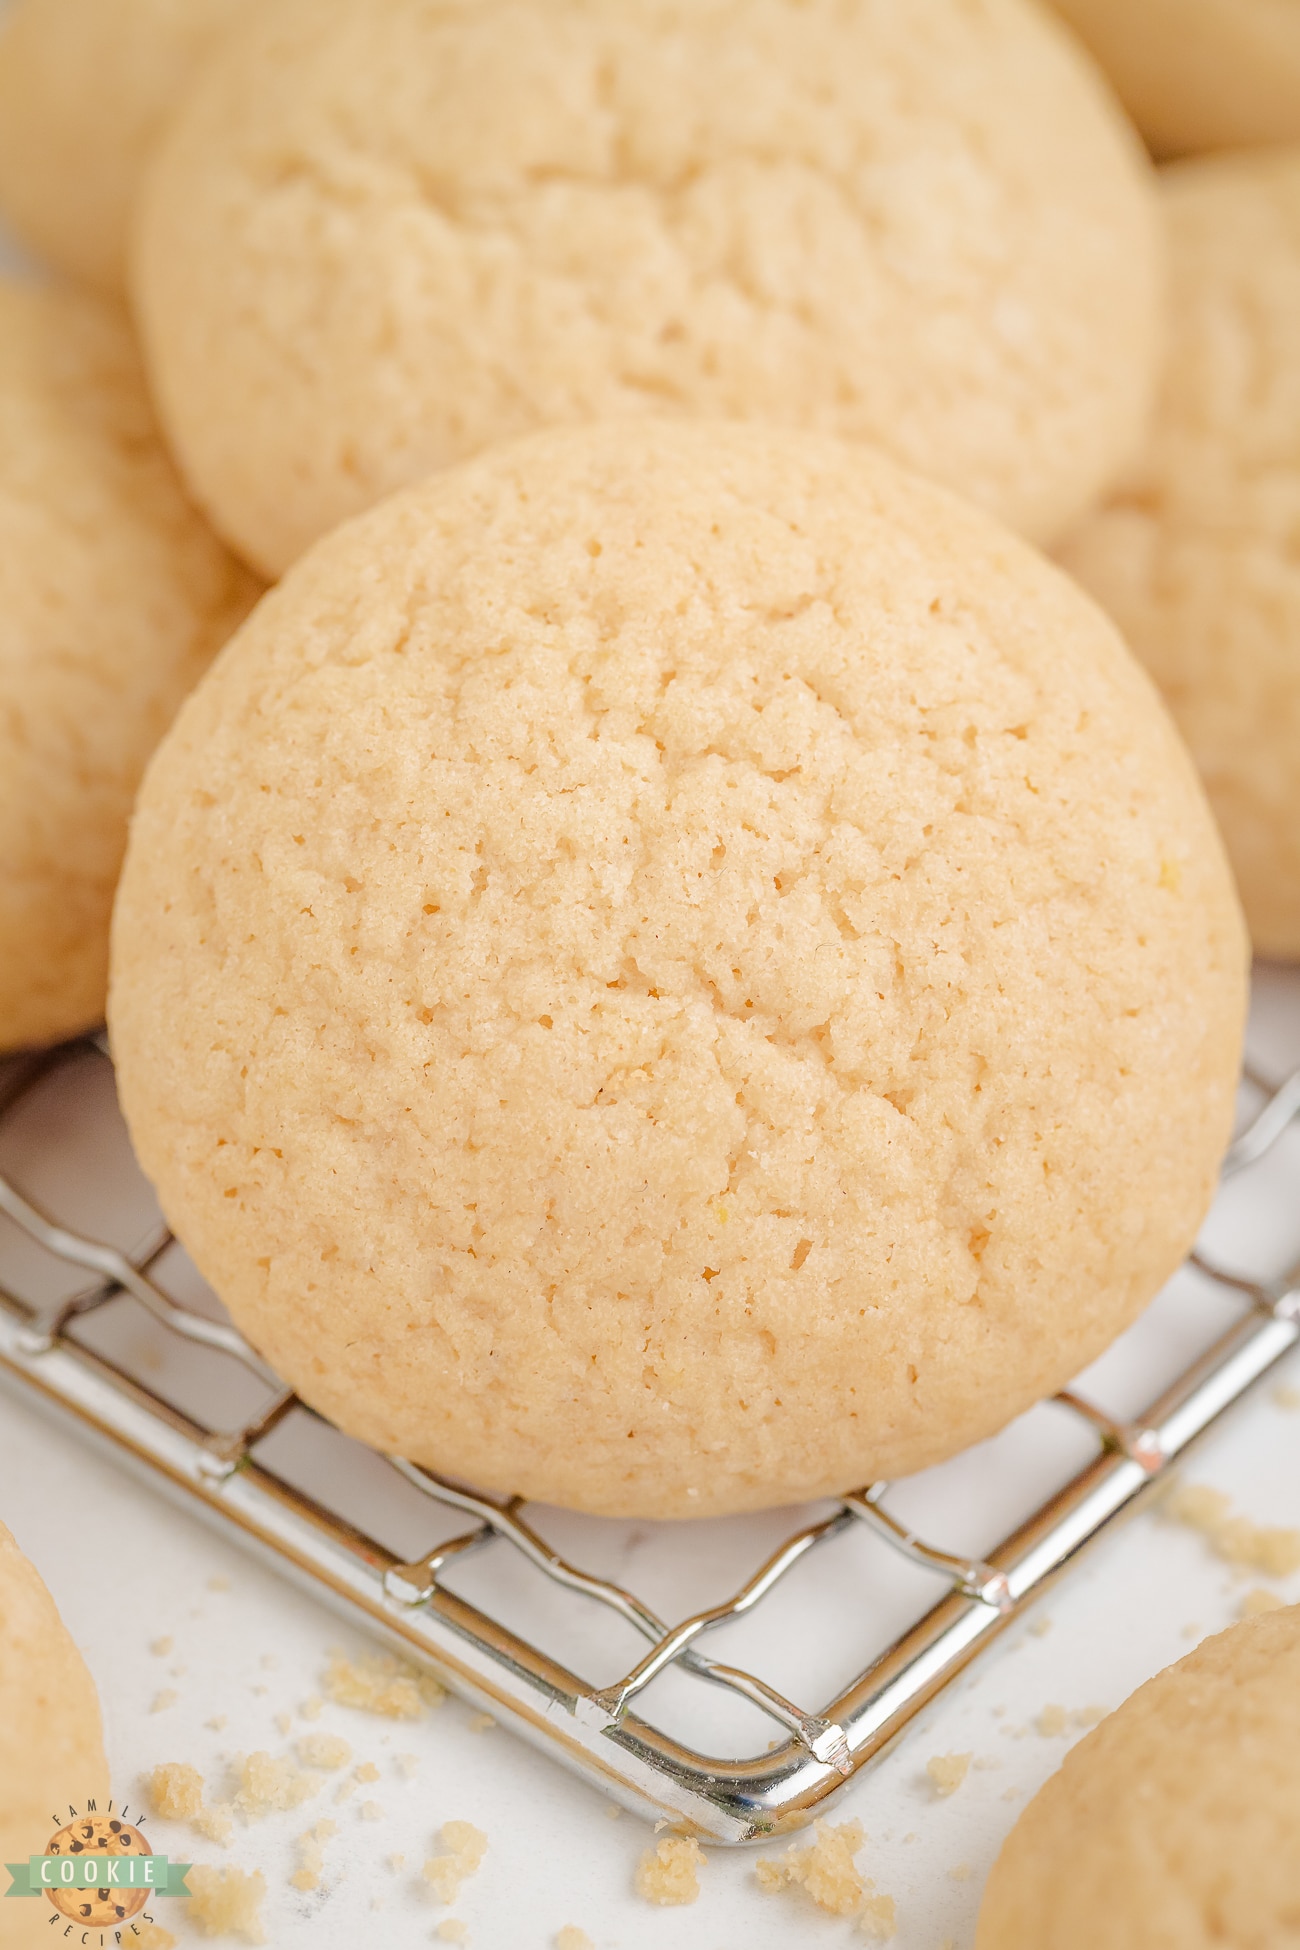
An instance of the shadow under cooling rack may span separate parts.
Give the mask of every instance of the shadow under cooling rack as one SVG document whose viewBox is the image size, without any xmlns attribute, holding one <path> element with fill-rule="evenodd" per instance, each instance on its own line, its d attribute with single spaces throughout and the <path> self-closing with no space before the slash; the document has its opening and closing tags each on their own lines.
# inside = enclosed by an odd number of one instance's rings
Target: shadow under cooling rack
<svg viewBox="0 0 1300 1950">
<path fill-rule="evenodd" d="M 642 1814 L 726 1843 L 759 1839 L 806 1822 L 859 1769 L 880 1756 L 944 1687 L 1113 1522 L 1134 1508 L 1214 1420 L 1300 1340 L 1300 1274 L 1269 1278 L 1268 1266 L 1295 1261 L 1300 1167 L 1300 1071 L 1275 1090 L 1247 1077 L 1244 1120 L 1203 1245 L 1139 1322 L 1077 1385 L 941 1468 L 806 1509 L 685 1525 L 616 1523 L 491 1497 L 355 1443 L 300 1404 L 238 1334 L 162 1223 L 130 1152 L 102 1045 L 90 1039 L 0 1067 L 0 1377 L 466 1696 Z M 1246 1237 L 1259 1264 L 1233 1271 L 1216 1263 L 1217 1241 Z"/>
</svg>

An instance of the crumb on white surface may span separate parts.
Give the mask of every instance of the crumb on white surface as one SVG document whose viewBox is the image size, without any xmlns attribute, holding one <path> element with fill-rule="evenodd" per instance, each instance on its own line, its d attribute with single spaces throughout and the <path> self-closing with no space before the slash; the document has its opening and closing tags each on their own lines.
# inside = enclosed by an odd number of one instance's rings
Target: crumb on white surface
<svg viewBox="0 0 1300 1950">
<path fill-rule="evenodd" d="M 1028 1628 L 1030 1633 L 1037 1638 L 1045 1636 L 1052 1630 L 1054 1621 L 1051 1616 L 1041 1615 L 1031 1621 Z"/>
<path fill-rule="evenodd" d="M 430 1676 L 387 1653 L 364 1653 L 354 1660 L 337 1651 L 333 1652 L 322 1683 L 326 1696 L 336 1703 L 392 1719 L 420 1719 L 428 1708 L 440 1705 L 446 1697 L 445 1690 Z"/>
<path fill-rule="evenodd" d="M 287 1756 L 274 1757 L 262 1749 L 235 1761 L 234 1768 L 237 1784 L 233 1799 L 234 1810 L 246 1821 L 260 1820 L 272 1813 L 296 1808 L 319 1792 L 323 1784 L 321 1773 L 300 1768 Z"/>
<path fill-rule="evenodd" d="M 201 1773 L 190 1764 L 179 1762 L 160 1763 L 145 1778 L 145 1786 L 152 1812 L 161 1819 L 177 1821 L 190 1821 L 200 1812 L 204 1799 L 204 1783 Z"/>
<path fill-rule="evenodd" d="M 678 1835 L 665 1835 L 642 1854 L 635 1871 L 634 1886 L 636 1893 L 646 1901 L 662 1906 L 678 1906 L 693 1903 L 700 1893 L 698 1870 L 707 1860 L 695 1838 Z"/>
<path fill-rule="evenodd" d="M 1300 1529 L 1260 1525 L 1243 1516 L 1233 1515 L 1230 1496 L 1207 1485 L 1177 1484 L 1159 1506 L 1167 1521 L 1180 1523 L 1199 1532 L 1219 1557 L 1242 1570 L 1252 1569 L 1274 1577 L 1286 1577 L 1300 1569 Z"/>
<path fill-rule="evenodd" d="M 395 1766 L 399 1775 L 404 1779 L 409 1780 L 414 1778 L 418 1770 L 419 1762 L 416 1754 L 406 1753 L 395 1755 Z"/>
<path fill-rule="evenodd" d="M 1087 1729 L 1097 1725 L 1108 1716 L 1109 1709 L 1104 1706 L 1096 1704 L 1089 1704 L 1072 1711 L 1070 1715 L 1071 1725 L 1081 1729 Z"/>
<path fill-rule="evenodd" d="M 970 1879 L 973 1872 L 970 1863 L 962 1862 L 949 1869 L 948 1874 L 950 1879 L 956 1882 L 963 1882 Z"/>
<path fill-rule="evenodd" d="M 174 1950 L 178 1940 L 172 1933 L 151 1919 L 142 1917 L 135 1921 L 130 1941 L 131 1950 Z"/>
<path fill-rule="evenodd" d="M 623 1810 L 620 1804 L 612 1802 L 607 1802 L 605 1808 L 605 1814 L 607 1819 L 612 1820 L 617 1820 L 621 1818 Z"/>
<path fill-rule="evenodd" d="M 406 1860 L 405 1854 L 401 1852 L 395 1852 L 389 1854 L 386 1860 L 388 1868 L 394 1873 L 398 1873 L 404 1868 Z"/>
<path fill-rule="evenodd" d="M 341 1804 L 351 1797 L 356 1791 L 357 1783 L 354 1777 L 348 1777 L 337 1785 L 333 1798 L 335 1804 Z"/>
<path fill-rule="evenodd" d="M 453 1903 L 463 1881 L 476 1871 L 487 1852 L 488 1842 L 486 1835 L 472 1824 L 461 1820 L 451 1820 L 442 1825 L 439 1836 L 445 1852 L 424 1862 L 421 1873 L 424 1880 L 444 1903 Z"/>
<path fill-rule="evenodd" d="M 1277 1385 L 1273 1391 L 1273 1401 L 1279 1407 L 1287 1411 L 1294 1411 L 1300 1408 L 1300 1387 L 1283 1383 Z"/>
<path fill-rule="evenodd" d="M 259 1870 L 247 1873 L 235 1867 L 220 1869 L 197 1863 L 189 1871 L 187 1882 L 191 1895 L 185 1906 L 185 1920 L 206 1936 L 233 1935 L 250 1944 L 258 1945 L 267 1941 L 260 1916 L 266 1891 L 265 1878 Z"/>
<path fill-rule="evenodd" d="M 227 1716 L 223 1714 L 217 1714 L 205 1721 L 205 1727 L 211 1730 L 219 1732 L 224 1730 L 227 1724 Z"/>
<path fill-rule="evenodd" d="M 172 1651 L 174 1644 L 174 1638 L 168 1634 L 151 1641 L 150 1650 L 155 1656 L 165 1657 Z"/>
<path fill-rule="evenodd" d="M 554 1950 L 595 1950 L 592 1939 L 585 1931 L 574 1925 L 566 1925 L 557 1932 L 553 1940 Z"/>
<path fill-rule="evenodd" d="M 359 1811 L 361 1819 L 370 1822 L 376 1822 L 385 1818 L 385 1811 L 381 1803 L 372 1799 L 368 1799 L 362 1803 Z"/>
<path fill-rule="evenodd" d="M 150 1707 L 150 1712 L 155 1714 L 165 1711 L 175 1704 L 178 1694 L 175 1688 L 163 1688 L 155 1694 Z"/>
<path fill-rule="evenodd" d="M 1023 1790 L 1015 1785 L 1003 1790 L 1002 1799 L 1007 1802 L 1012 1802 L 1022 1797 Z"/>
<path fill-rule="evenodd" d="M 228 1846 L 233 1833 L 232 1809 L 225 1802 L 203 1806 L 195 1816 L 192 1824 L 199 1833 L 220 1846 Z"/>
<path fill-rule="evenodd" d="M 353 1777 L 358 1783 L 370 1783 L 376 1781 L 380 1778 L 380 1770 L 376 1764 L 369 1761 L 365 1761 L 358 1764 L 354 1770 Z"/>
<path fill-rule="evenodd" d="M 1046 1738 L 1055 1737 L 1066 1733 L 1068 1724 L 1068 1716 L 1064 1706 L 1056 1703 L 1049 1703 L 1044 1706 L 1037 1715 L 1034 1722 L 1037 1733 Z"/>
<path fill-rule="evenodd" d="M 328 1772 L 336 1771 L 348 1764 L 352 1756 L 352 1749 L 348 1741 L 339 1736 L 327 1733 L 312 1733 L 300 1737 L 296 1743 L 296 1753 L 303 1766 Z"/>
<path fill-rule="evenodd" d="M 230 1580 L 223 1575 L 215 1574 L 207 1578 L 207 1588 L 213 1592 L 228 1592 L 231 1588 Z"/>
<path fill-rule="evenodd" d="M 480 1733 L 496 1727 L 497 1723 L 494 1717 L 486 1712 L 480 1712 L 473 1715 L 469 1722 L 469 1730 L 476 1733 Z"/>
<path fill-rule="evenodd" d="M 965 1782 L 973 1757 L 971 1752 L 932 1756 L 926 1763 L 926 1771 L 936 1796 L 943 1798 L 952 1795 Z"/>
<path fill-rule="evenodd" d="M 437 1924 L 435 1934 L 439 1940 L 462 1945 L 468 1942 L 469 1934 L 468 1925 L 461 1920 L 448 1918 Z"/>
<path fill-rule="evenodd" d="M 304 1892 L 315 1890 L 319 1885 L 324 1863 L 324 1844 L 337 1833 L 337 1825 L 329 1818 L 321 1818 L 315 1825 L 297 1838 L 298 1865 L 290 1878 L 291 1885 Z"/>
<path fill-rule="evenodd" d="M 885 1895 L 867 1895 L 864 1900 L 858 1923 L 859 1932 L 870 1941 L 889 1941 L 895 1936 L 897 1924 L 896 1905 L 893 1897 Z"/>
<path fill-rule="evenodd" d="M 314 1721 L 320 1717 L 323 1707 L 323 1701 L 320 1695 L 313 1694 L 303 1701 L 298 1708 L 300 1716 L 309 1721 Z"/>
<path fill-rule="evenodd" d="M 1245 1593 L 1239 1604 L 1239 1615 L 1244 1618 L 1254 1617 L 1273 1610 L 1284 1608 L 1285 1601 L 1275 1593 L 1262 1587 L 1255 1587 Z"/>
<path fill-rule="evenodd" d="M 991 1755 L 977 1755 L 972 1763 L 975 1771 L 996 1771 L 1004 1764 L 998 1757 Z"/>
<path fill-rule="evenodd" d="M 281 1735 L 287 1737 L 292 1727 L 292 1715 L 287 1711 L 280 1711 L 274 1717 L 274 1724 Z"/>
</svg>

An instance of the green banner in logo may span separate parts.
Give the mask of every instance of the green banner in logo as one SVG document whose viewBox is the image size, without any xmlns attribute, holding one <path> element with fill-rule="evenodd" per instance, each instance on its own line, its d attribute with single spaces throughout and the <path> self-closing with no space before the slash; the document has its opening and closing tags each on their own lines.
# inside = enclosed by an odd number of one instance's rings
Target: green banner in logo
<svg viewBox="0 0 1300 1950">
<path fill-rule="evenodd" d="M 166 1856 L 133 1854 L 106 1856 L 82 1855 L 70 1856 L 33 1855 L 24 1863 L 5 1863 L 12 1884 L 5 1892 L 6 1898 L 34 1897 L 61 1889 L 147 1889 L 156 1896 L 187 1897 L 191 1894 L 184 1881 L 192 1864 L 169 1861 Z"/>
</svg>

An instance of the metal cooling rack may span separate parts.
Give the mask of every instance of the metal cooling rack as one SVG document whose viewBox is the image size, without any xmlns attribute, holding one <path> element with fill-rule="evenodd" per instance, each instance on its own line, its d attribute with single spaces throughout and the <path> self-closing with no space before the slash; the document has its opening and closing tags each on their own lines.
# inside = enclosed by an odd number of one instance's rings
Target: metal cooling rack
<svg viewBox="0 0 1300 1950">
<path fill-rule="evenodd" d="M 313 1438 L 357 1448 L 302 1406 L 234 1329 L 165 1272 L 179 1251 L 161 1226 L 130 1255 L 68 1229 L 0 1175 L 0 1208 L 44 1259 L 93 1275 L 90 1287 L 42 1300 L 0 1288 L 0 1381 L 38 1402 L 351 1618 L 635 1811 L 727 1844 L 751 1841 L 802 1825 L 857 1771 L 880 1757 L 934 1697 L 1086 1548 L 1156 1486 L 1197 1437 L 1300 1340 L 1300 1265 L 1275 1282 L 1247 1279 L 1194 1255 L 1194 1273 L 1240 1304 L 1235 1322 L 1135 1419 L 1123 1422 L 1071 1389 L 1054 1403 L 1091 1437 L 1091 1459 L 982 1559 L 927 1543 L 888 1509 L 889 1484 L 867 1485 L 793 1531 L 727 1599 L 670 1625 L 634 1593 L 565 1559 L 546 1541 L 518 1498 L 493 1499 L 397 1459 L 357 1453 L 415 1506 L 421 1548 L 414 1557 L 386 1545 L 277 1462 L 276 1438 L 291 1418 L 307 1418 Z M 803 1561 L 863 1529 L 942 1583 L 943 1589 L 831 1702 L 811 1712 L 757 1674 L 708 1657 L 708 1633 L 760 1608 Z M 612 1685 L 586 1679 L 448 1585 L 468 1556 L 509 1552 L 554 1588 L 601 1608 L 645 1640 L 645 1655 Z M 748 1701 L 778 1738 L 751 1759 L 715 1758 L 654 1724 L 646 1692 L 669 1672 Z M 96 1321 L 123 1300 L 133 1301 L 190 1365 L 184 1407 L 151 1362 L 96 1337 Z M 1260 1107 L 1228 1153 L 1226 1175 L 1256 1170 L 1300 1110 L 1300 1070 L 1276 1090 L 1247 1075 Z M 0 1068 L 0 1136 L 42 1085 L 72 1064 L 107 1065 L 100 1041 L 81 1041 Z M 256 1401 L 232 1417 L 221 1406 L 231 1362 Z M 427 1544 L 453 1514 L 452 1534 Z"/>
</svg>

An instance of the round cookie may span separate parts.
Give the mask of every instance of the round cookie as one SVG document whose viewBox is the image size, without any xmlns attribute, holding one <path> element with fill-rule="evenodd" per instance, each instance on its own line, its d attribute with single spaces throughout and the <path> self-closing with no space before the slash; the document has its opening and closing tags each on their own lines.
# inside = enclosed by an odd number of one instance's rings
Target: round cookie
<svg viewBox="0 0 1300 1950">
<path fill-rule="evenodd" d="M 195 72 L 247 0 L 15 0 L 0 19 L 0 209 L 34 252 L 61 270 L 115 295 L 125 289 L 129 219 L 141 173 L 165 120 Z"/>
<path fill-rule="evenodd" d="M 98 1700 L 93 1682 L 43 1582 L 0 1523 L 0 1861 L 18 1862 L 45 1851 L 61 1810 L 83 1809 L 89 1798 L 107 1806 L 109 1783 Z M 0 1900 L 0 1950 L 24 1950 L 50 1935 L 50 1909 L 43 1898 L 39 1903 Z"/>
<path fill-rule="evenodd" d="M 1197 781 L 1150 686 L 1095 606 L 1007 530 L 868 449 L 782 430 L 646 420 L 549 431 L 433 478 L 328 537 L 268 596 L 181 712 L 142 787 L 116 910 L 110 1020 L 125 1116 L 169 1219 L 245 1331 L 308 1400 L 363 1439 L 493 1487 L 600 1512 L 697 1515 L 813 1497 L 923 1466 L 994 1430 L 1078 1370 L 1133 1318 L 1178 1263 L 1204 1214 L 1230 1124 L 1244 1008 L 1246 951 L 1230 878 Z"/>
<path fill-rule="evenodd" d="M 256 587 L 187 504 L 156 433 L 130 331 L 118 311 L 82 292 L 0 283 L 0 1050 L 60 1039 L 102 1020 L 106 983 L 108 921 L 132 801 L 144 764 L 181 700 L 255 598 Z"/>
<path fill-rule="evenodd" d="M 1166 157 L 1208 150 L 1300 140 L 1300 13 L 1293 0 L 1050 0 L 1096 56 L 1155 154 Z"/>
<path fill-rule="evenodd" d="M 1164 175 L 1174 301 L 1171 355 L 1151 446 L 1122 494 L 1083 525 L 1060 552 L 1063 564 L 1105 605 L 1160 685 L 1205 780 L 1235 870 L 1256 948 L 1262 955 L 1300 957 L 1300 444 L 1300 148 L 1176 165 Z"/>
<path fill-rule="evenodd" d="M 649 0 L 282 0 L 244 20 L 167 135 L 142 198 L 134 288 L 162 417 L 199 501 L 246 560 L 276 576 L 322 533 L 404 483 L 546 424 L 649 414 L 762 419 L 877 442 L 1042 541 L 1059 537 L 1113 480 L 1140 440 L 1157 371 L 1158 228 L 1147 163 L 1108 93 L 1056 23 L 1017 0 Z"/>
<path fill-rule="evenodd" d="M 1278 1950 L 1294 1942 L 1300 1913 L 1300 1608 L 1292 1607 L 1249 1619 L 1214 1637 L 1147 1683 L 1073 1750 L 1018 1820 L 991 1873 L 980 1912 L 975 1950 L 1153 1950 Z"/>
</svg>

